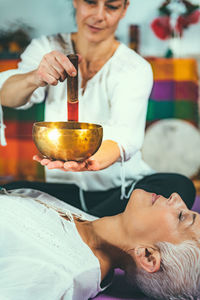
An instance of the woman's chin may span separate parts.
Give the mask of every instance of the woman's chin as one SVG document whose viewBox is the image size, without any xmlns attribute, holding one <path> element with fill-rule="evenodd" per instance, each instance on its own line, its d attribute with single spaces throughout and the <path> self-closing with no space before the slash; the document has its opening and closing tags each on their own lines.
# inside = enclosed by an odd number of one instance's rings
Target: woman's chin
<svg viewBox="0 0 200 300">
<path fill-rule="evenodd" d="M 88 27 L 86 31 L 85 29 L 82 33 L 82 36 L 83 34 L 85 40 L 86 40 L 90 43 L 98 43 L 105 40 L 105 36 L 102 31 L 96 31 L 90 30 Z"/>
</svg>

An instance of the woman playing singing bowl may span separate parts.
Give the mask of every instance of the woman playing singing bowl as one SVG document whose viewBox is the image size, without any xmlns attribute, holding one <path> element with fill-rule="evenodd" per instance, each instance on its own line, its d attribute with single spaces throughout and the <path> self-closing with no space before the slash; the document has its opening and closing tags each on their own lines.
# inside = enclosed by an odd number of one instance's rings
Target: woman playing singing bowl
<svg viewBox="0 0 200 300">
<path fill-rule="evenodd" d="M 20 189 L 9 192 L 4 189 L 0 196 L 0 278 L 0 294 L 3 299 L 16 300 L 55 299 L 78 300 L 91 298 L 111 284 L 114 269 L 119 268 L 125 271 L 129 284 L 136 285 L 146 294 L 157 299 L 200 299 L 200 252 L 199 248 L 200 222 L 199 214 L 189 210 L 178 194 L 174 193 L 168 198 L 138 189 L 134 190 L 124 212 L 114 216 L 97 219 L 79 210 L 45 193 L 29 189 Z"/>
<path fill-rule="evenodd" d="M 182 175 L 174 174 L 157 173 L 148 166 L 142 159 L 140 150 L 143 144 L 148 100 L 152 88 L 153 80 L 151 67 L 145 59 L 122 43 L 116 37 L 116 30 L 120 21 L 126 14 L 129 4 L 129 0 L 74 0 L 73 4 L 75 11 L 77 31 L 73 33 L 63 33 L 34 39 L 22 55 L 17 69 L 4 72 L 0 74 L 0 96 L 2 105 L 10 107 L 19 107 L 26 109 L 45 100 L 45 121 L 67 121 L 67 86 L 66 81 L 68 76 L 74 76 L 78 73 L 66 55 L 75 53 L 79 54 L 79 121 L 103 125 L 103 141 L 98 151 L 89 158 L 82 162 L 70 161 L 52 161 L 37 155 L 33 158 L 45 166 L 45 183 L 35 182 L 15 182 L 6 187 L 11 188 L 29 187 L 45 191 L 94 215 L 98 216 L 113 215 L 124 210 L 132 191 L 136 188 L 142 188 L 169 197 L 171 193 L 175 191 L 179 193 L 190 209 L 195 199 L 195 190 L 191 181 Z"/>
</svg>

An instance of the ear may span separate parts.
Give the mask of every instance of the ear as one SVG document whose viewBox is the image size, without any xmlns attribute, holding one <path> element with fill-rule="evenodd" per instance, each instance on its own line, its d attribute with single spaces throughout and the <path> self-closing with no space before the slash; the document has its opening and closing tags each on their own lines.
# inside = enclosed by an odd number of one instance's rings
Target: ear
<svg viewBox="0 0 200 300">
<path fill-rule="evenodd" d="M 149 247 L 139 247 L 135 248 L 135 258 L 137 266 L 141 267 L 142 268 L 149 273 L 153 273 L 158 271 L 160 268 L 160 264 L 161 258 L 159 250 Z"/>
</svg>

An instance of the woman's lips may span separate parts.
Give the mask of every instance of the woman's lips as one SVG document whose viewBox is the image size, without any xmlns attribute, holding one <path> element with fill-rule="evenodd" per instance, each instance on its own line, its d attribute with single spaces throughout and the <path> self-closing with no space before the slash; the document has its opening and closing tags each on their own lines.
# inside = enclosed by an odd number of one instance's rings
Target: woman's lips
<svg viewBox="0 0 200 300">
<path fill-rule="evenodd" d="M 152 195 L 152 206 L 160 196 L 161 195 L 158 195 L 154 193 Z"/>
<path fill-rule="evenodd" d="M 90 25 L 88 25 L 89 29 L 93 32 L 98 32 L 102 30 L 103 29 Z"/>
</svg>

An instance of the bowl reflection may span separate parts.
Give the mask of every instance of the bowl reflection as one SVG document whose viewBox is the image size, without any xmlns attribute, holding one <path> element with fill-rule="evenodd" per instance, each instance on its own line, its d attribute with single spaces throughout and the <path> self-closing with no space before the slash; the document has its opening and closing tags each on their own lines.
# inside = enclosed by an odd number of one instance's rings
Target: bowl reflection
<svg viewBox="0 0 200 300">
<path fill-rule="evenodd" d="M 103 135 L 103 129 L 101 125 L 89 123 L 73 122 L 37 122 L 33 124 L 33 130 L 32 134 L 34 142 L 37 148 L 42 155 L 48 158 L 56 160 L 69 161 L 69 160 L 78 161 L 82 161 L 90 157 L 97 151 L 101 144 Z"/>
</svg>

